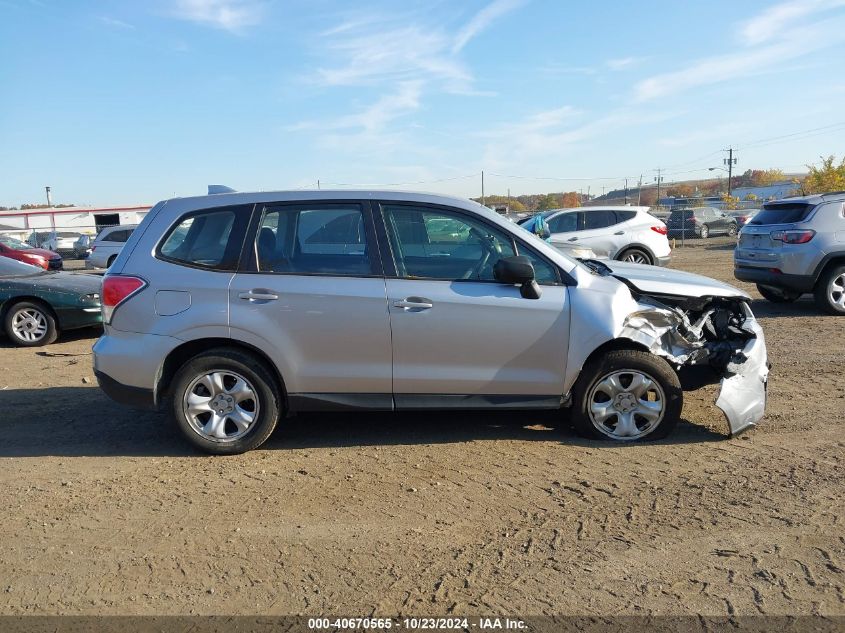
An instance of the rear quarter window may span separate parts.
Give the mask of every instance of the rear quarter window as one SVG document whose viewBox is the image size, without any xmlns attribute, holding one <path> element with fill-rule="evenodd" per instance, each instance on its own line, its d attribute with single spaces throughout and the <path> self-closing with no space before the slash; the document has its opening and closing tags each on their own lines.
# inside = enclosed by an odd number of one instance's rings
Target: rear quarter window
<svg viewBox="0 0 845 633">
<path fill-rule="evenodd" d="M 225 271 L 234 271 L 237 267 L 243 245 L 244 238 L 252 210 L 252 204 L 233 207 L 223 207 L 192 212 L 183 216 L 168 232 L 157 249 L 157 256 L 161 259 L 174 263 L 194 267 Z"/>
</svg>

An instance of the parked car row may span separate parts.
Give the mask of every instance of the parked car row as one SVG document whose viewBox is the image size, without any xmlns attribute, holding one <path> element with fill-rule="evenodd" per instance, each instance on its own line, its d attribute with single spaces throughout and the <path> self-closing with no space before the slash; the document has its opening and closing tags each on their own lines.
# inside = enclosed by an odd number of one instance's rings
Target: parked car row
<svg viewBox="0 0 845 633">
<path fill-rule="evenodd" d="M 736 218 L 721 210 L 711 207 L 691 207 L 689 208 L 672 208 L 666 223 L 669 237 L 677 237 L 686 238 L 697 237 L 705 239 L 711 236 L 719 235 L 736 236 L 739 224 Z"/>
</svg>

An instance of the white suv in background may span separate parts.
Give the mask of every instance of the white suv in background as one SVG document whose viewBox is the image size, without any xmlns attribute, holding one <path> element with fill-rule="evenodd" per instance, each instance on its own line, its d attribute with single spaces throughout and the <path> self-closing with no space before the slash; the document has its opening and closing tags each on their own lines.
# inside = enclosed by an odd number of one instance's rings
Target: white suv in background
<svg viewBox="0 0 845 633">
<path fill-rule="evenodd" d="M 613 259 L 635 263 L 665 266 L 669 263 L 671 250 L 667 237 L 667 227 L 661 220 L 649 214 L 649 207 L 639 206 L 598 206 L 544 211 L 521 223 L 528 231 L 536 233 L 537 218 L 542 215 L 545 220 L 550 235 L 547 239 L 553 246 L 565 252 L 589 249 L 600 259 Z"/>
<path fill-rule="evenodd" d="M 124 245 L 138 225 L 118 225 L 105 228 L 99 233 L 94 241 L 91 245 L 91 251 L 86 261 L 86 268 L 109 268 L 121 251 Z"/>
</svg>

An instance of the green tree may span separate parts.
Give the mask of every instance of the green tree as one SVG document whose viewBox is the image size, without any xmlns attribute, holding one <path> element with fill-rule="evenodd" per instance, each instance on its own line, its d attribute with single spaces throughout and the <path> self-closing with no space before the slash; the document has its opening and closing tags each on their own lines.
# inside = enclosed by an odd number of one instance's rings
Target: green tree
<svg viewBox="0 0 845 633">
<path fill-rule="evenodd" d="M 803 183 L 803 192 L 807 194 L 816 193 L 821 193 L 845 190 L 845 156 L 837 165 L 835 156 L 831 155 L 826 158 L 822 158 L 820 166 L 811 165 L 807 165 L 809 172 Z"/>
<path fill-rule="evenodd" d="M 538 210 L 547 210 L 551 209 L 560 208 L 563 206 L 562 202 L 559 196 L 555 194 L 549 194 L 545 195 L 538 203 Z"/>
</svg>

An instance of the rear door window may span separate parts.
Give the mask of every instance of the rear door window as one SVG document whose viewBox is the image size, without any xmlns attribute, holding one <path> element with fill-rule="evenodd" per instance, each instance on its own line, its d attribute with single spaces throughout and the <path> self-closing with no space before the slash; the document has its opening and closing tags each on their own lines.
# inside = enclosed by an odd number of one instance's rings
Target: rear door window
<svg viewBox="0 0 845 633">
<path fill-rule="evenodd" d="M 806 219 L 815 206 L 815 205 L 804 203 L 785 203 L 787 204 L 766 205 L 758 212 L 754 216 L 748 224 L 755 225 L 786 224 L 800 222 Z"/>
<path fill-rule="evenodd" d="M 285 205 L 265 209 L 256 237 L 255 248 L 258 272 L 297 274 L 313 274 L 337 276 L 368 276 L 373 273 L 366 224 L 361 204 L 326 203 L 314 205 Z"/>
<path fill-rule="evenodd" d="M 614 212 L 605 210 L 604 211 L 598 210 L 600 211 L 584 211 L 585 221 L 585 230 L 590 230 L 606 228 L 616 223 L 616 216 Z"/>
</svg>

